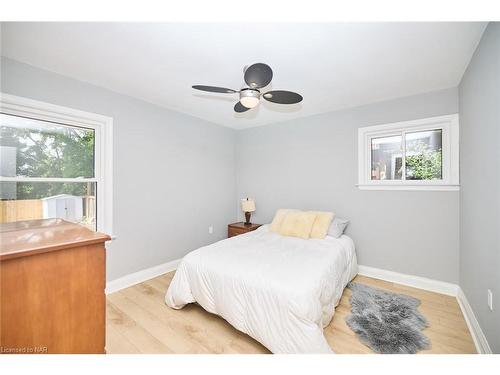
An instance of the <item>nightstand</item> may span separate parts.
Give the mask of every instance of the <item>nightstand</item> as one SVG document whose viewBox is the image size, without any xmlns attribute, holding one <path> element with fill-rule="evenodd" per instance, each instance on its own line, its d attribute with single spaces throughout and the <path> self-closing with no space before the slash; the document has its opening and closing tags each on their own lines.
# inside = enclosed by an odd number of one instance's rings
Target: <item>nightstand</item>
<svg viewBox="0 0 500 375">
<path fill-rule="evenodd" d="M 228 238 L 242 234 L 255 230 L 261 226 L 263 224 L 257 224 L 253 223 L 249 225 L 245 225 L 244 222 L 236 222 L 238 223 L 233 223 L 228 225 Z"/>
</svg>

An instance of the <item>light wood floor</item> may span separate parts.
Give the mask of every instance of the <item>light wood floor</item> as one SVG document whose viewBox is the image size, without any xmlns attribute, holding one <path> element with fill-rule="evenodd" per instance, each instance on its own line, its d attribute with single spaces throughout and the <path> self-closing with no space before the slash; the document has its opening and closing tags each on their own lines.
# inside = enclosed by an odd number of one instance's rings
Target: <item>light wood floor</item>
<svg viewBox="0 0 500 375">
<path fill-rule="evenodd" d="M 270 353 L 267 349 L 248 336 L 238 331 L 221 318 L 207 312 L 197 305 L 191 304 L 180 310 L 173 310 L 164 304 L 164 294 L 175 272 L 166 274 L 107 296 L 106 351 L 111 354 L 116 353 Z M 424 334 L 431 340 L 432 348 L 419 353 L 476 353 L 474 345 L 461 311 L 455 298 L 435 293 L 357 275 L 356 282 L 395 292 L 413 296 L 421 300 L 420 310 L 430 323 L 430 327 L 424 330 Z M 346 288 L 331 324 L 324 330 L 327 341 L 336 353 L 373 353 L 370 349 L 360 342 L 345 322 L 345 318 L 350 314 L 350 290 Z"/>
</svg>

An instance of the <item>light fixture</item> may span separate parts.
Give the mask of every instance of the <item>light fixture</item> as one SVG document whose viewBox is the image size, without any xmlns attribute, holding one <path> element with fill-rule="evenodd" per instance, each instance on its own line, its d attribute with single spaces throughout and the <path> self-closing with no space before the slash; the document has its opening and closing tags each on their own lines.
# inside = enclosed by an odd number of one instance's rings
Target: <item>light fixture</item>
<svg viewBox="0 0 500 375">
<path fill-rule="evenodd" d="M 255 200 L 251 198 L 247 198 L 245 199 L 241 199 L 241 203 L 242 211 L 245 212 L 245 218 L 246 220 L 244 224 L 247 225 L 251 225 L 250 219 L 251 217 L 251 212 L 252 212 L 256 211 Z"/>
<path fill-rule="evenodd" d="M 252 108 L 256 107 L 259 103 L 260 99 L 260 91 L 256 89 L 249 88 L 245 88 L 240 91 L 240 104 L 247 108 Z"/>
</svg>

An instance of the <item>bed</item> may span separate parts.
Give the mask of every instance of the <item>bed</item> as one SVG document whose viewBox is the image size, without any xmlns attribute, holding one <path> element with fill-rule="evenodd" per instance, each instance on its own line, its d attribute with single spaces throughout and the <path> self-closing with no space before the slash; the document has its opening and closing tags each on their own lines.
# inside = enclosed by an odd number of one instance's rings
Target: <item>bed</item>
<svg viewBox="0 0 500 375">
<path fill-rule="evenodd" d="M 196 302 L 209 312 L 219 315 L 237 329 L 254 338 L 274 353 L 333 353 L 323 334 L 323 328 L 329 324 L 346 284 L 357 274 L 357 263 L 353 240 L 344 234 L 338 239 L 328 236 L 323 239 L 303 239 L 285 236 L 269 231 L 269 225 L 264 225 L 255 231 L 220 241 L 193 251 L 183 258 L 166 293 L 165 301 L 168 306 L 178 310 L 190 303 Z"/>
</svg>

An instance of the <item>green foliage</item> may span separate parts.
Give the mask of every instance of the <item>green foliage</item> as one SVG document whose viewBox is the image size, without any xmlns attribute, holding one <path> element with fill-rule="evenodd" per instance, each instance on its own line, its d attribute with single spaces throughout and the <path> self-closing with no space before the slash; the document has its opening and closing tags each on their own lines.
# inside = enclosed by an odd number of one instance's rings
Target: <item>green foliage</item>
<svg viewBox="0 0 500 375">
<path fill-rule="evenodd" d="M 413 150 L 417 154 L 406 157 L 406 178 L 409 180 L 433 180 L 442 178 L 442 149 L 433 150 L 428 145 L 421 141 L 412 146 L 412 152 Z"/>
<path fill-rule="evenodd" d="M 42 130 L 0 126 L 0 146 L 11 146 L 17 149 L 16 175 L 30 177 L 58 177 L 70 178 L 94 176 L 94 132 L 90 130 L 66 127 L 59 127 L 55 130 Z M 17 199 L 37 199 L 64 193 L 80 196 L 89 194 L 89 188 L 87 183 L 17 183 Z"/>
</svg>

